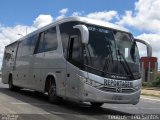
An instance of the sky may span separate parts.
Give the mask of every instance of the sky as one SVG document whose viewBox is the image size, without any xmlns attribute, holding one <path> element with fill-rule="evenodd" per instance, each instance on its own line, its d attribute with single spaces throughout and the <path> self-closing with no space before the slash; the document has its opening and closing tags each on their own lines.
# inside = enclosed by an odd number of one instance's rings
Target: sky
<svg viewBox="0 0 160 120">
<path fill-rule="evenodd" d="M 81 16 L 113 23 L 127 28 L 133 34 L 135 38 L 139 38 L 144 40 L 151 44 L 153 51 L 153 56 L 158 57 L 159 67 L 160 65 L 160 44 L 158 44 L 160 40 L 160 13 L 159 15 L 160 7 L 160 0 L 1 0 L 0 9 L 0 68 L 1 66 L 4 51 L 4 47 L 8 44 L 18 39 L 27 33 L 29 33 L 59 19 L 70 16 Z M 146 56 L 146 48 L 142 45 L 138 45 L 140 52 L 140 56 Z"/>
</svg>

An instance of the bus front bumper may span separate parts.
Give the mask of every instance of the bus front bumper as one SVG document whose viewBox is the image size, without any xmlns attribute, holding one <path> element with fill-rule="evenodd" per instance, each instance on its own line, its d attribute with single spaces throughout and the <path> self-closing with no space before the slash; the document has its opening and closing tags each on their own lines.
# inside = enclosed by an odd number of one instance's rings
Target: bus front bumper
<svg viewBox="0 0 160 120">
<path fill-rule="evenodd" d="M 124 104 L 132 104 L 134 105 L 138 103 L 140 98 L 141 91 L 140 89 L 135 92 L 131 93 L 123 93 L 109 92 L 100 90 L 91 86 L 86 84 L 83 93 L 82 101 L 87 102 L 96 102 L 109 103 Z"/>
</svg>

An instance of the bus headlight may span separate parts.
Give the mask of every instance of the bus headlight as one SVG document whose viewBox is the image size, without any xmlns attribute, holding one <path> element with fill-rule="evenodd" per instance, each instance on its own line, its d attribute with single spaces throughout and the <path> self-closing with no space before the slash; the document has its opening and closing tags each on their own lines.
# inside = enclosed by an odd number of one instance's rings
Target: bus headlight
<svg viewBox="0 0 160 120">
<path fill-rule="evenodd" d="M 93 87 L 97 87 L 102 85 L 102 84 L 93 80 L 89 79 L 87 79 L 86 84 L 93 86 Z"/>
<path fill-rule="evenodd" d="M 79 79 L 80 80 L 84 82 L 88 79 L 79 75 L 77 75 Z"/>
<path fill-rule="evenodd" d="M 85 83 L 91 86 L 96 87 L 103 85 L 102 84 L 93 80 L 83 77 L 78 75 L 79 79 Z"/>
</svg>

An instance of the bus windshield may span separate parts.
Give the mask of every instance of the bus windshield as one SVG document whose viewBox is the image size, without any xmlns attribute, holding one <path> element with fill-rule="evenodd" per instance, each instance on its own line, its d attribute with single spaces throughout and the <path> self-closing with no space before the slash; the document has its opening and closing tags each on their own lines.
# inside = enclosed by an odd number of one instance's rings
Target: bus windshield
<svg viewBox="0 0 160 120">
<path fill-rule="evenodd" d="M 131 75 L 139 78 L 140 77 L 139 60 L 139 54 L 137 46 L 133 39 L 132 35 L 129 33 L 124 32 L 110 29 L 96 26 L 87 25 L 89 32 L 89 43 L 85 46 L 83 51 L 84 61 L 86 71 L 105 77 L 106 75 L 111 76 L 119 75 L 121 79 L 129 79 Z"/>
</svg>

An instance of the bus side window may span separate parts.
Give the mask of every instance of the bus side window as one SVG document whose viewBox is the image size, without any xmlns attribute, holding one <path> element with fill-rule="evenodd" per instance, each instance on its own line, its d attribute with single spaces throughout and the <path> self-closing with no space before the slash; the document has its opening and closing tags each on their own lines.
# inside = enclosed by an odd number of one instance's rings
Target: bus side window
<svg viewBox="0 0 160 120">
<path fill-rule="evenodd" d="M 73 26 L 77 25 L 78 24 L 80 23 L 76 22 L 65 22 L 67 23 L 63 23 L 59 25 L 60 29 L 61 37 L 63 48 L 64 57 L 66 60 L 67 57 L 68 45 L 70 37 L 70 36 L 77 35 L 77 32 L 74 28 L 73 30 Z"/>
<path fill-rule="evenodd" d="M 78 36 L 73 36 L 75 37 L 71 37 L 69 43 L 68 58 L 69 61 L 75 65 L 75 66 L 80 67 L 80 42 Z"/>
<path fill-rule="evenodd" d="M 61 37 L 63 46 L 63 49 L 64 57 L 67 58 L 67 51 L 69 38 L 69 35 L 65 33 L 61 33 Z"/>
<path fill-rule="evenodd" d="M 35 52 L 33 53 L 38 53 L 50 51 L 56 50 L 58 47 L 58 42 L 57 38 L 56 27 L 52 27 L 54 28 L 51 28 L 41 33 L 40 34 L 38 40 L 39 38 L 38 43 L 36 46 Z"/>
<path fill-rule="evenodd" d="M 39 38 L 38 43 L 36 46 L 36 48 L 35 53 L 39 53 L 43 52 L 44 44 L 43 46 L 43 41 L 44 33 L 40 33 L 38 40 Z"/>
<path fill-rule="evenodd" d="M 56 50 L 58 46 L 58 42 L 57 38 L 56 27 L 52 27 L 54 28 L 51 28 L 46 31 L 45 30 L 44 37 L 44 52 L 49 51 Z"/>
</svg>

